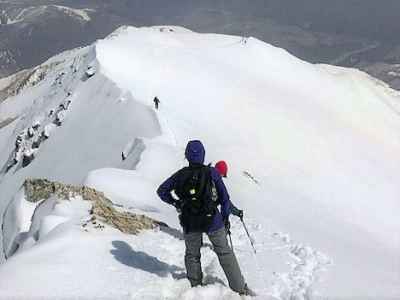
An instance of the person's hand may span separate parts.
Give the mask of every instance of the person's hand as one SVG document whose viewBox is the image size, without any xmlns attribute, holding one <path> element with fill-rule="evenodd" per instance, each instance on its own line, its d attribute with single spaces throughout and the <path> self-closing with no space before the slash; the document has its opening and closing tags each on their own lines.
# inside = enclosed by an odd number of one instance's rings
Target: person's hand
<svg viewBox="0 0 400 300">
<path fill-rule="evenodd" d="M 238 215 L 238 217 L 241 219 L 239 220 L 243 220 L 243 210 L 239 210 Z"/>
<path fill-rule="evenodd" d="M 181 212 L 182 206 L 182 201 L 175 200 L 172 204 L 176 209 L 178 212 Z"/>
</svg>

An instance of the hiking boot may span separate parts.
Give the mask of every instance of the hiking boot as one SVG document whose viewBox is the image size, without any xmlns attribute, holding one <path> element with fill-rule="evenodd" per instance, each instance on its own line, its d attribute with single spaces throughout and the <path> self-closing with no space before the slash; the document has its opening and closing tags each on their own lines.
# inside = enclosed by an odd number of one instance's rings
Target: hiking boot
<svg viewBox="0 0 400 300">
<path fill-rule="evenodd" d="M 239 293 L 240 295 L 249 296 L 253 297 L 257 295 L 256 293 L 249 288 L 247 284 L 246 283 L 242 291 Z"/>
</svg>

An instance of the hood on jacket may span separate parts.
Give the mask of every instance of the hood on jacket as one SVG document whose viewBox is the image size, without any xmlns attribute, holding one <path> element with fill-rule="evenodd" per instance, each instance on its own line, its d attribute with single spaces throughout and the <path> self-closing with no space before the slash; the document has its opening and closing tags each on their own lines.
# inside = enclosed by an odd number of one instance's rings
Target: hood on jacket
<svg viewBox="0 0 400 300">
<path fill-rule="evenodd" d="M 205 155 L 205 150 L 203 144 L 198 140 L 191 140 L 193 141 L 189 141 L 186 147 L 185 154 L 186 159 L 191 163 L 195 163 L 202 164 L 204 163 Z"/>
</svg>

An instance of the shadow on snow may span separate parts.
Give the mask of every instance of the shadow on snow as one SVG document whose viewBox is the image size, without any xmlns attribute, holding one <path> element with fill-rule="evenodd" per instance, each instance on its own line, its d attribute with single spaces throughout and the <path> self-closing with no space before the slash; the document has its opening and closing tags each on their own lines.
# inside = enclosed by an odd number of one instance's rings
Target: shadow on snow
<svg viewBox="0 0 400 300">
<path fill-rule="evenodd" d="M 174 279 L 182 279 L 186 278 L 186 274 L 184 271 L 184 269 L 175 265 L 170 265 L 166 263 L 161 261 L 157 258 L 146 253 L 141 251 L 136 251 L 127 243 L 123 241 L 113 241 L 112 244 L 114 248 L 109 252 L 114 256 L 116 260 L 125 265 L 148 272 L 156 275 L 162 277 L 167 277 L 170 273 Z"/>
</svg>

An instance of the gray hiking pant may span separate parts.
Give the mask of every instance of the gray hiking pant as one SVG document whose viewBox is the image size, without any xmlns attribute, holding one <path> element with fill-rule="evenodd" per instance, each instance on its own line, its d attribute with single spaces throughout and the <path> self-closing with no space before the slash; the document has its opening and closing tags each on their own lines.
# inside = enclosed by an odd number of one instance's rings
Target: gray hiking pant
<svg viewBox="0 0 400 300">
<path fill-rule="evenodd" d="M 208 236 L 218 257 L 221 266 L 227 278 L 231 289 L 236 292 L 242 292 L 245 286 L 245 282 L 236 258 L 232 250 L 228 244 L 225 228 L 221 228 L 221 229 L 208 234 Z M 200 249 L 202 245 L 202 233 L 197 232 L 193 233 L 185 233 L 184 236 L 186 248 L 185 259 L 185 264 L 188 278 L 192 286 L 196 286 L 202 284 L 203 277 L 200 259 L 201 257 Z"/>
</svg>

